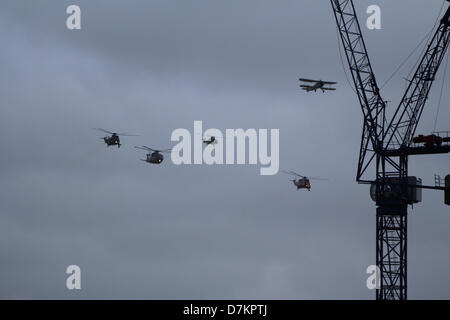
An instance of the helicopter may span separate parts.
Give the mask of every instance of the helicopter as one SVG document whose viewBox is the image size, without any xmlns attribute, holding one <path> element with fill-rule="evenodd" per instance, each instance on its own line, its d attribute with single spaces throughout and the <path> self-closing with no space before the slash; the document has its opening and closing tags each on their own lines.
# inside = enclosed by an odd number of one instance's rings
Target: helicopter
<svg viewBox="0 0 450 320">
<path fill-rule="evenodd" d="M 209 136 L 208 135 L 209 139 L 203 138 L 203 143 L 207 144 L 205 145 L 210 145 L 210 144 L 214 145 L 218 143 L 217 138 L 214 136 Z"/>
<path fill-rule="evenodd" d="M 323 179 L 318 177 L 313 177 L 309 178 L 292 171 L 282 171 L 282 172 L 287 174 L 292 175 L 298 178 L 299 179 L 295 179 L 291 180 L 297 188 L 297 190 L 302 189 L 307 189 L 309 192 L 311 188 L 310 180 L 316 180 L 327 181 L 327 179 Z"/>
<path fill-rule="evenodd" d="M 199 138 L 201 137 L 202 142 L 206 145 L 215 145 L 219 143 L 220 139 L 224 139 L 222 137 L 210 136 L 212 135 L 204 134 L 196 133 L 196 134 Z"/>
<path fill-rule="evenodd" d="M 102 131 L 103 132 L 111 135 L 112 136 L 107 136 L 102 138 L 108 147 L 116 145 L 117 145 L 119 149 L 121 145 L 119 136 L 138 136 L 136 135 L 125 133 L 120 133 L 110 132 L 110 131 L 99 128 L 94 128 L 94 130 Z"/>
<path fill-rule="evenodd" d="M 159 164 L 163 162 L 164 158 L 163 154 L 161 153 L 166 153 L 171 151 L 171 149 L 157 150 L 150 148 L 146 146 L 135 146 L 135 148 L 148 151 L 150 152 L 146 155 L 146 159 L 141 159 L 141 161 L 142 161 L 154 164 Z"/>
</svg>

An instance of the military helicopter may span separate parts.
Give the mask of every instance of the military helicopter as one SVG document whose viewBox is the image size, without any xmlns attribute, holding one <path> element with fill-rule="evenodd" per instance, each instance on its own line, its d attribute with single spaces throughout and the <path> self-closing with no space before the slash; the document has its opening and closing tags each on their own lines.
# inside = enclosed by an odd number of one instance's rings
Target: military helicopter
<svg viewBox="0 0 450 320">
<path fill-rule="evenodd" d="M 208 139 L 204 138 L 203 139 L 203 143 L 207 144 L 205 145 L 210 145 L 210 144 L 214 145 L 218 143 L 217 138 L 214 136 L 204 136 L 209 138 Z"/>
<path fill-rule="evenodd" d="M 107 136 L 102 138 L 108 147 L 116 145 L 117 145 L 119 149 L 121 145 L 119 136 L 138 136 L 136 135 L 125 133 L 120 133 L 110 132 L 110 131 L 99 128 L 94 128 L 94 130 L 102 131 L 103 132 L 111 135 L 112 136 Z"/>
<path fill-rule="evenodd" d="M 146 146 L 135 146 L 135 148 L 148 151 L 150 152 L 146 155 L 146 159 L 141 159 L 141 161 L 142 161 L 154 164 L 159 164 L 163 162 L 164 158 L 163 154 L 161 153 L 166 153 L 171 151 L 171 149 L 157 150 L 150 148 Z"/>
<path fill-rule="evenodd" d="M 201 137 L 202 141 L 205 145 L 214 145 L 218 144 L 220 139 L 224 139 L 222 137 L 218 137 L 209 135 L 204 135 L 197 133 L 196 132 L 196 136 Z"/>
<path fill-rule="evenodd" d="M 291 180 L 297 188 L 297 190 L 302 189 L 307 189 L 309 192 L 311 188 L 310 180 L 316 180 L 327 181 L 327 179 L 323 179 L 318 177 L 313 177 L 309 178 L 292 171 L 282 171 L 282 172 L 287 174 L 292 175 L 298 178 L 299 179 L 295 179 Z"/>
</svg>

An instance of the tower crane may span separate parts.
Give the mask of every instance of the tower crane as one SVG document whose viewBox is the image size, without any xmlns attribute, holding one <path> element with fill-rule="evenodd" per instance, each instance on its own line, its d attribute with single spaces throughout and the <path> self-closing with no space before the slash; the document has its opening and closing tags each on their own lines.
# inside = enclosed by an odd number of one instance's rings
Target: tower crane
<svg viewBox="0 0 450 320">
<path fill-rule="evenodd" d="M 415 155 L 450 153 L 450 143 L 445 142 L 438 145 L 418 145 L 413 142 L 414 135 L 425 106 L 431 87 L 450 42 L 450 7 L 448 7 L 427 47 L 400 103 L 389 121 L 386 116 L 387 105 L 381 96 L 367 51 L 353 2 L 353 0 L 330 0 L 354 85 L 363 114 L 363 124 L 356 180 L 359 183 L 371 185 L 371 195 L 376 204 L 376 263 L 380 271 L 380 288 L 376 290 L 376 299 L 381 300 L 407 300 L 407 206 L 421 201 L 421 192 L 422 188 L 445 190 L 447 199 L 450 188 L 438 186 L 423 186 L 420 179 L 408 175 L 408 156 Z M 368 168 L 375 168 L 375 176 L 368 177 Z"/>
</svg>

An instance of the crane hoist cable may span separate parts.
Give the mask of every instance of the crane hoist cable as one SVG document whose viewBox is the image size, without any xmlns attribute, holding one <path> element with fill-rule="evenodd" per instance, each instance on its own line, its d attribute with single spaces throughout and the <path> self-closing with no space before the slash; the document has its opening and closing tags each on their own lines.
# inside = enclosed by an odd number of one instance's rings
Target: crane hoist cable
<svg viewBox="0 0 450 320">
<path fill-rule="evenodd" d="M 446 77 L 448 66 L 450 54 L 447 54 L 447 58 L 445 68 L 444 70 L 442 82 L 440 94 L 438 102 L 438 106 L 437 108 L 436 115 L 435 119 L 433 132 L 437 131 L 436 130 L 437 122 L 441 105 L 441 102 L 443 94 Z"/>
<path fill-rule="evenodd" d="M 446 1 L 450 1 L 448 0 L 444 0 L 438 15 L 434 24 L 431 30 L 430 29 L 429 37 L 427 42 L 429 42 L 431 40 L 433 29 L 434 28 L 436 27 L 439 21 L 440 15 L 442 12 L 444 8 Z M 420 62 L 418 59 L 407 75 L 405 79 L 408 81 L 409 80 L 411 75 L 417 67 Z M 425 45 L 420 55 L 421 57 L 424 54 L 427 48 Z"/>
<path fill-rule="evenodd" d="M 428 39 L 431 34 L 433 30 L 432 28 L 431 31 L 427 34 L 423 38 L 420 42 L 404 60 L 395 70 L 389 77 L 381 86 L 380 89 L 383 89 L 389 82 L 400 70 L 404 65 L 411 57 L 423 43 L 426 39 Z"/>
<path fill-rule="evenodd" d="M 445 4 L 446 0 L 444 0 L 438 13 L 437 18 L 435 22 L 430 30 L 423 38 L 419 43 L 399 66 L 394 71 L 388 78 L 381 86 L 380 89 L 383 89 L 387 84 L 400 70 L 404 65 L 411 57 L 423 43 L 426 39 L 428 39 L 427 43 L 428 42 L 438 22 Z M 408 80 L 410 76 L 412 71 L 415 70 L 417 65 L 420 61 L 417 61 L 414 65 L 414 66 L 408 74 L 406 78 Z M 422 56 L 426 49 L 426 45 L 422 50 L 420 57 L 421 56 Z"/>
</svg>

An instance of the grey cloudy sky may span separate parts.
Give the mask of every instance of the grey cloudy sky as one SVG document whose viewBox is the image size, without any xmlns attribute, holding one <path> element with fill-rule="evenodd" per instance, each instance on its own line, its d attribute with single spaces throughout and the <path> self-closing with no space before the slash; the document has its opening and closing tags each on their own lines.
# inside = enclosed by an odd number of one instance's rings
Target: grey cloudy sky
<svg viewBox="0 0 450 320">
<path fill-rule="evenodd" d="M 1 0 L 0 5 L 0 104 L 0 298 L 126 298 L 170 298 L 373 299 L 375 293 L 366 289 L 366 267 L 375 263 L 375 209 L 367 187 L 354 183 L 362 119 L 357 100 L 345 78 L 339 56 L 334 19 L 329 1 L 303 0 L 233 0 L 221 1 L 199 0 L 39 0 Z M 192 129 L 194 120 L 203 120 L 203 128 L 280 128 L 280 168 L 330 178 L 329 182 L 313 181 L 312 192 L 296 191 L 286 175 L 259 176 L 259 166 L 174 166 L 168 158 L 158 167 L 138 161 L 144 154 L 132 146 L 144 144 L 156 147 L 171 146 L 170 135 L 175 128 Z M 424 201 L 409 212 L 409 298 L 450 298 L 450 209 L 443 204 L 443 193 L 424 190 Z M 382 11 L 382 31 L 363 30 L 378 80 L 382 84 L 432 27 L 443 1 L 362 1 L 356 2 L 363 24 L 368 4 L 380 4 Z M 433 173 L 448 174 L 448 155 L 411 158 L 411 173 L 423 178 L 425 184 L 434 184 Z M 298 76 L 339 81 L 338 90 L 324 95 L 299 92 Z M 415 55 L 381 93 L 394 105 L 400 100 L 405 85 L 403 79 L 419 57 Z M 433 132 L 442 75 L 441 69 L 418 131 L 425 133 Z M 141 136 L 123 138 L 123 148 L 106 148 L 92 127 L 136 133 Z M 82 291 L 69 291 L 65 287 L 67 265 L 78 264 L 82 271 Z M 66 30 L 66 7 L 77 3 L 82 9 L 82 31 Z M 449 130 L 450 110 L 447 80 L 437 130 Z"/>
</svg>

